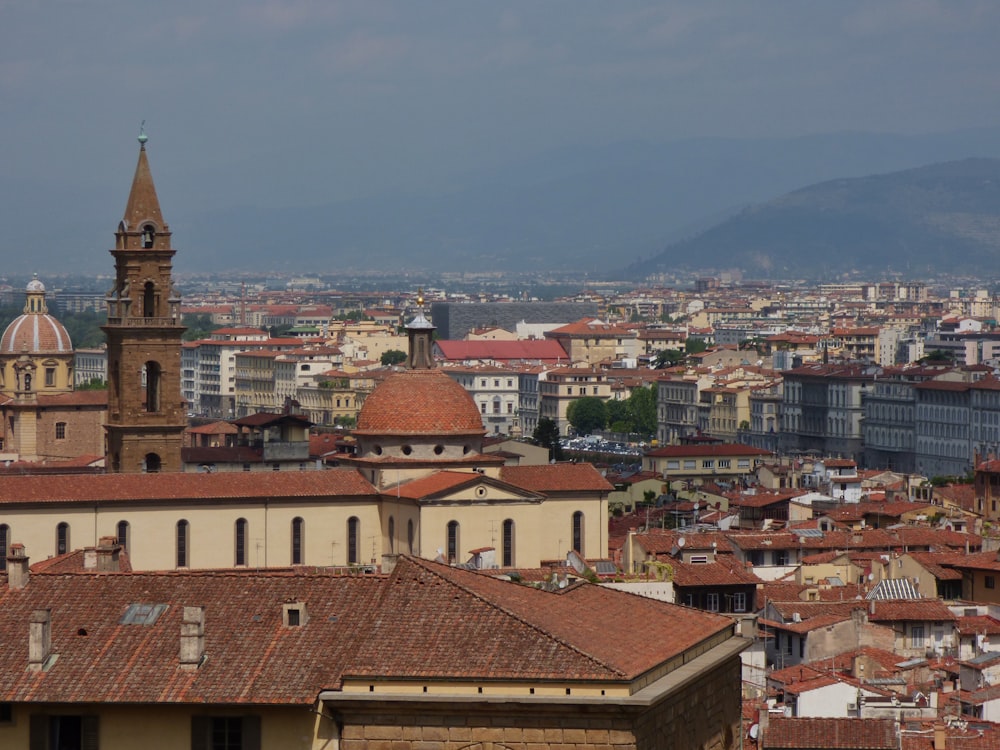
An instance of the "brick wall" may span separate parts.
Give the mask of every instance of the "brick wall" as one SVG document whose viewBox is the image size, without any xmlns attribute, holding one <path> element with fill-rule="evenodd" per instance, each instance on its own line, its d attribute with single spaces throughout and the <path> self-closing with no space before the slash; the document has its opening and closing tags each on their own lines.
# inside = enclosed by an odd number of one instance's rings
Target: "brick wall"
<svg viewBox="0 0 1000 750">
<path fill-rule="evenodd" d="M 575 705 L 554 703 L 537 705 L 494 703 L 469 703 L 462 706 L 391 701 L 380 704 L 380 711 L 354 704 L 360 711 L 344 710 L 340 750 L 562 750 L 733 750 L 739 746 L 741 666 L 736 656 L 702 672 L 652 706 L 626 705 L 612 699 Z"/>
</svg>

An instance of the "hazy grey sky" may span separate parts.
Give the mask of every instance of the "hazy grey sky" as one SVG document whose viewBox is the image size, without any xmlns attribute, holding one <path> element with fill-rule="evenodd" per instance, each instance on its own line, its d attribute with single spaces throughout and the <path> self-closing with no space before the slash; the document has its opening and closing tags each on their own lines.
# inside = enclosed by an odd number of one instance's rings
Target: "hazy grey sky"
<svg viewBox="0 0 1000 750">
<path fill-rule="evenodd" d="M 133 167 L 139 121 L 146 120 L 151 161 L 169 222 L 180 206 L 319 203 L 394 188 L 411 189 L 426 180 L 437 188 L 456 175 L 562 145 L 600 144 L 629 139 L 672 140 L 696 136 L 767 136 L 851 130 L 922 132 L 1000 124 L 1000 3 L 995 0 L 834 0 L 556 1 L 441 0 L 400 2 L 317 0 L 134 0 L 0 1 L 0 166 L 6 193 L 19 182 L 59 182 L 74 190 L 110 191 L 116 215 L 107 217 L 109 242 Z"/>
</svg>

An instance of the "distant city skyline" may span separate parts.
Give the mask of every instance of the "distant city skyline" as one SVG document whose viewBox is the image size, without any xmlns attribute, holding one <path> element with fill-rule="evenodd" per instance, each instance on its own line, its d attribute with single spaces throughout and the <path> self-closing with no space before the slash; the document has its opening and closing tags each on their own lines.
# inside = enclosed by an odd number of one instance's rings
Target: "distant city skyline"
<svg viewBox="0 0 1000 750">
<path fill-rule="evenodd" d="M 8 267 L 32 269 L 32 256 L 100 269 L 124 205 L 140 122 L 146 120 L 153 169 L 168 222 L 188 230 L 190 216 L 263 206 L 291 210 L 396 193 L 444 194 L 496 169 L 532 165 L 555 149 L 596 148 L 627 142 L 660 143 L 700 137 L 783 137 L 851 130 L 912 134 L 999 126 L 1000 6 L 990 2 L 682 3 L 516 2 L 489 4 L 451 1 L 416 5 L 398 2 L 125 3 L 113 0 L 99 4 L 5 4 L 0 32 L 0 98 L 5 106 L 0 131 L 0 242 Z M 178 250 L 203 247 L 204 239 L 184 234 Z"/>
</svg>

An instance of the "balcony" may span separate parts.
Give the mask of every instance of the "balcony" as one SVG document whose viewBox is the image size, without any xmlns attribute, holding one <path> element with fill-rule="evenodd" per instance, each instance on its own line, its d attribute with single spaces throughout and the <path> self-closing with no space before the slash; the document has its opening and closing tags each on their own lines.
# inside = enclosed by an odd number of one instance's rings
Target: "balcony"
<svg viewBox="0 0 1000 750">
<path fill-rule="evenodd" d="M 184 328 L 174 318 L 168 317 L 113 317 L 109 316 L 107 320 L 107 326 L 124 327 L 139 327 Z"/>
</svg>

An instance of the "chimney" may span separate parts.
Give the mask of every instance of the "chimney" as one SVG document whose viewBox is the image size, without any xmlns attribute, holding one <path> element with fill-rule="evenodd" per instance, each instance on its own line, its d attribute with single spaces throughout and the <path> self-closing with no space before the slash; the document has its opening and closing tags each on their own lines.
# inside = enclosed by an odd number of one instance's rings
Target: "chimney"
<svg viewBox="0 0 1000 750">
<path fill-rule="evenodd" d="M 100 538 L 96 551 L 97 555 L 97 572 L 120 572 L 119 554 L 122 548 L 115 536 L 104 536 Z"/>
<path fill-rule="evenodd" d="M 944 723 L 936 722 L 933 728 L 933 750 L 945 750 L 946 746 L 946 727 Z"/>
<path fill-rule="evenodd" d="M 204 607 L 185 607 L 183 609 L 180 639 L 180 653 L 179 660 L 183 669 L 198 669 L 204 658 Z"/>
<path fill-rule="evenodd" d="M 29 669 L 33 671 L 42 671 L 51 649 L 51 609 L 34 610 L 29 621 Z"/>
<path fill-rule="evenodd" d="M 6 559 L 8 574 L 8 585 L 9 589 L 16 590 L 22 589 L 27 585 L 29 577 L 29 559 L 26 555 L 23 543 L 11 543 Z"/>
</svg>

